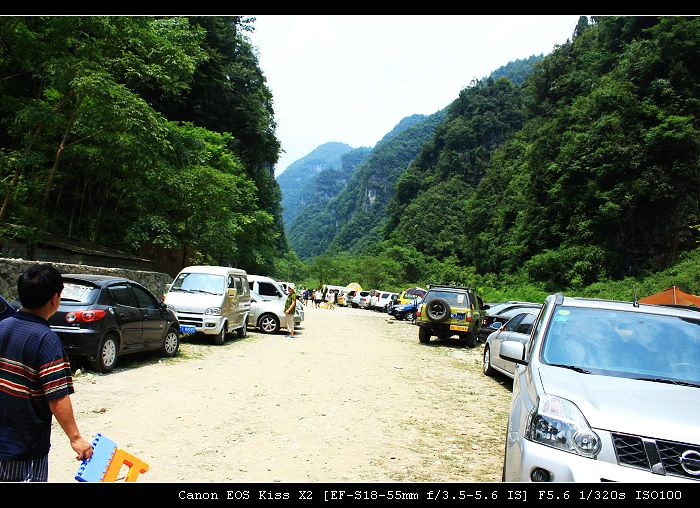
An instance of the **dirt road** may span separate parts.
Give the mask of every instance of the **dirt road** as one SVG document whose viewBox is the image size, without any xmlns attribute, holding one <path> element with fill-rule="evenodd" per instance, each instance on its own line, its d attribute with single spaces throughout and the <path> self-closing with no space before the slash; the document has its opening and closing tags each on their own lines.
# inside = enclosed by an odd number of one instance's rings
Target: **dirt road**
<svg viewBox="0 0 700 508">
<path fill-rule="evenodd" d="M 472 350 L 446 341 L 419 344 L 415 325 L 387 319 L 387 315 L 359 309 L 338 308 L 334 310 L 306 308 L 306 319 L 296 339 L 250 332 L 245 339 L 229 339 L 222 347 L 203 340 L 182 343 L 179 357 L 164 360 L 150 354 L 120 358 L 120 366 L 108 376 L 90 372 L 76 376 L 73 402 L 79 427 L 88 440 L 98 431 L 116 441 L 119 447 L 147 462 L 151 468 L 138 481 L 157 482 L 397 482 L 500 481 L 504 433 L 512 384 L 505 378 L 488 379 L 480 372 L 483 345 Z M 50 482 L 72 482 L 78 464 L 62 430 L 54 423 L 49 478 Z"/>
</svg>

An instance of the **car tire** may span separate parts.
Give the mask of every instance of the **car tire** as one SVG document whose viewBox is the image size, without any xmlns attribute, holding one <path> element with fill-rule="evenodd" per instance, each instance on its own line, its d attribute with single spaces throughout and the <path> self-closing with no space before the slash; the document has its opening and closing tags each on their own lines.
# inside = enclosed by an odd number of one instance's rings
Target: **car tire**
<svg viewBox="0 0 700 508">
<path fill-rule="evenodd" d="M 162 346 L 159 351 L 164 356 L 171 357 L 175 356 L 179 348 L 180 339 L 178 327 L 173 325 L 169 329 L 164 338 Z"/>
<path fill-rule="evenodd" d="M 477 335 L 474 331 L 466 335 L 466 345 L 471 348 L 477 347 L 479 344 L 478 337 Z"/>
<path fill-rule="evenodd" d="M 243 323 L 242 327 L 236 330 L 236 334 L 238 338 L 245 338 L 247 335 L 247 325 L 248 319 L 247 316 Z"/>
<path fill-rule="evenodd" d="M 431 330 L 428 328 L 424 327 L 420 327 L 419 330 L 419 342 L 422 343 L 427 343 L 430 341 L 431 335 Z"/>
<path fill-rule="evenodd" d="M 262 333 L 271 334 L 276 333 L 280 328 L 280 322 L 276 315 L 270 314 L 263 314 L 258 320 L 257 326 Z"/>
<path fill-rule="evenodd" d="M 119 350 L 119 341 L 117 337 L 114 333 L 108 333 L 100 340 L 95 361 L 90 361 L 89 364 L 92 369 L 102 373 L 108 373 L 112 371 L 117 363 Z"/>
<path fill-rule="evenodd" d="M 492 367 L 490 361 L 490 349 L 487 344 L 484 349 L 483 362 L 482 368 L 484 375 L 491 377 L 495 374 L 495 370 Z"/>
<path fill-rule="evenodd" d="M 225 338 L 227 325 L 225 322 L 222 327 L 220 332 L 215 336 L 214 335 L 213 343 L 216 345 L 223 345 L 225 341 Z"/>
<path fill-rule="evenodd" d="M 448 301 L 442 298 L 434 298 L 428 303 L 424 307 L 428 319 L 434 322 L 439 323 L 448 319 L 450 315 L 450 305 Z"/>
</svg>

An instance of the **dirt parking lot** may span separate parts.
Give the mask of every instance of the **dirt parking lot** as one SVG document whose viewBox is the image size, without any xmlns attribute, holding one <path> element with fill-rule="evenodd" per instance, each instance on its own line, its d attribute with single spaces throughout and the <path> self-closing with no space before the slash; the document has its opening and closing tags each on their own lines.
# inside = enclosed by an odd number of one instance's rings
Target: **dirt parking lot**
<svg viewBox="0 0 700 508">
<path fill-rule="evenodd" d="M 416 326 L 371 311 L 343 308 L 332 310 L 306 307 L 306 318 L 296 340 L 250 332 L 245 339 L 230 339 L 222 346 L 215 346 L 205 339 L 183 342 L 178 357 L 165 360 L 149 354 L 122 357 L 116 370 L 107 376 L 89 372 L 76 375 L 73 402 L 80 430 L 88 440 L 98 432 L 110 437 L 122 449 L 149 463 L 150 469 L 139 482 L 500 482 L 506 420 L 512 385 L 507 378 L 486 378 L 481 372 L 482 345 L 470 350 L 455 342 L 433 341 L 426 346 L 418 342 Z M 79 465 L 62 430 L 54 423 L 49 475 L 50 482 L 71 482 Z"/>
</svg>

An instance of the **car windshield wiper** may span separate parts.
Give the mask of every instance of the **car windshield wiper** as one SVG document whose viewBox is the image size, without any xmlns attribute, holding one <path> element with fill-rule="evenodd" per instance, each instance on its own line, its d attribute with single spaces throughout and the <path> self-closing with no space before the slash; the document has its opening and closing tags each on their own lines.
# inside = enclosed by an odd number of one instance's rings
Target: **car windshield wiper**
<svg viewBox="0 0 700 508">
<path fill-rule="evenodd" d="M 551 366 L 556 367 L 566 368 L 581 373 L 587 374 L 591 374 L 591 371 L 588 370 L 577 366 L 571 365 L 554 364 L 550 364 Z"/>
<path fill-rule="evenodd" d="M 181 288 L 171 288 L 172 291 L 181 291 L 185 292 L 192 293 L 192 291 L 187 289 Z"/>
<path fill-rule="evenodd" d="M 193 292 L 195 292 L 207 294 L 213 295 L 217 295 L 221 293 L 216 293 L 200 289 L 194 289 L 190 291 Z"/>
<path fill-rule="evenodd" d="M 655 382 L 671 384 L 683 386 L 700 387 L 700 384 L 696 383 L 693 383 L 685 381 L 668 379 L 668 378 L 639 377 L 638 377 L 632 378 L 636 380 L 641 380 Z"/>
<path fill-rule="evenodd" d="M 81 300 L 80 299 L 64 298 L 62 296 L 61 301 L 77 302 L 81 302 Z"/>
</svg>

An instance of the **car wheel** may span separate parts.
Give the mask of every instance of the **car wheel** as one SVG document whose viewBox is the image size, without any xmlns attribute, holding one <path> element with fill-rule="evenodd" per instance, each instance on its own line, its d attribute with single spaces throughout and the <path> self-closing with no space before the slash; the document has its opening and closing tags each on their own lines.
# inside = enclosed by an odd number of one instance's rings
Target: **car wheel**
<svg viewBox="0 0 700 508">
<path fill-rule="evenodd" d="M 476 333 L 473 332 L 466 335 L 466 345 L 471 348 L 477 347 L 479 343 Z"/>
<path fill-rule="evenodd" d="M 162 347 L 160 348 L 160 352 L 162 355 L 170 357 L 175 356 L 179 348 L 179 341 L 180 343 L 178 327 L 172 325 L 165 336 Z"/>
<path fill-rule="evenodd" d="M 442 322 L 448 319 L 450 315 L 450 305 L 448 301 L 442 298 L 435 298 L 428 303 L 425 307 L 427 316 L 431 321 L 436 322 Z"/>
<path fill-rule="evenodd" d="M 238 338 L 245 338 L 247 335 L 247 318 L 243 321 L 243 325 L 241 329 L 240 327 L 236 332 Z"/>
<path fill-rule="evenodd" d="M 490 360 L 490 349 L 488 345 L 486 345 L 484 350 L 483 361 L 483 371 L 484 375 L 489 376 L 494 376 L 495 372 L 491 365 Z"/>
<path fill-rule="evenodd" d="M 226 327 L 226 322 L 222 327 L 220 332 L 214 337 L 213 341 L 215 345 L 223 345 L 225 341 Z"/>
<path fill-rule="evenodd" d="M 102 339 L 99 344 L 95 361 L 90 361 L 89 364 L 95 370 L 102 373 L 108 373 L 112 371 L 117 363 L 119 349 L 118 338 L 112 333 L 107 333 Z"/>
<path fill-rule="evenodd" d="M 428 343 L 430 340 L 431 336 L 431 332 L 429 328 L 421 327 L 419 329 L 419 342 L 424 343 Z"/>
<path fill-rule="evenodd" d="M 280 328 L 280 322 L 278 318 L 272 314 L 265 314 L 259 318 L 258 322 L 258 326 L 260 330 L 264 333 L 272 334 L 277 332 Z"/>
</svg>

